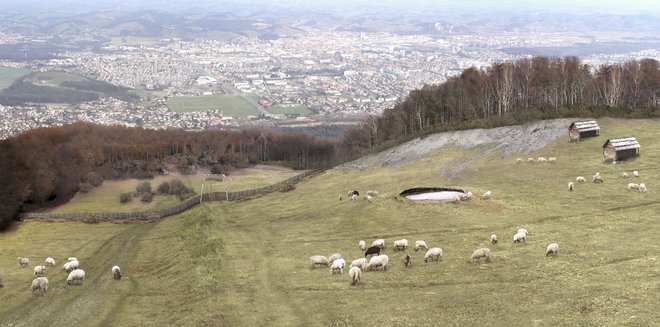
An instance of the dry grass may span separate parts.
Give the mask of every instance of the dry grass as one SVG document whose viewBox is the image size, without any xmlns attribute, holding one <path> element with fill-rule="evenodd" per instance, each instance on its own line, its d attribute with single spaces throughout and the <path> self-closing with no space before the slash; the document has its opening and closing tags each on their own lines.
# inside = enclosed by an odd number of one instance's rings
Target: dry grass
<svg viewBox="0 0 660 327">
<path fill-rule="evenodd" d="M 603 136 L 570 145 L 562 138 L 537 153 L 519 155 L 557 157 L 557 164 L 515 164 L 515 157 L 501 158 L 497 155 L 478 159 L 455 180 L 438 176 L 443 167 L 472 159 L 479 149 L 466 152 L 445 151 L 397 170 L 380 168 L 362 171 L 330 171 L 298 185 L 295 190 L 244 201 L 205 204 L 189 212 L 151 224 L 20 223 L 17 229 L 0 235 L 0 264 L 6 285 L 0 293 L 0 324 L 65 326 L 67 317 L 82 325 L 128 325 L 325 326 L 344 325 L 418 326 L 527 325 L 650 326 L 658 322 L 660 230 L 655 228 L 660 203 L 653 177 L 658 173 L 658 120 L 626 121 L 604 119 L 600 121 Z M 362 285 L 351 287 L 348 275 L 330 275 L 327 269 L 309 269 L 308 257 L 341 252 L 348 261 L 363 256 L 356 243 L 362 238 L 368 242 L 385 237 L 391 267 L 385 272 L 365 272 Z M 59 261 L 72 254 L 80 257 L 89 277 L 81 287 L 66 287 L 64 272 L 47 272 L 53 289 L 43 296 L 29 294 L 32 268 L 19 268 L 15 257 L 43 258 L 53 254 Z M 495 198 L 454 204 L 413 203 L 395 198 L 401 190 L 419 186 L 457 186 L 478 194 L 491 189 Z M 642 145 L 642 156 L 620 165 L 602 164 L 599 150 L 606 136 L 635 135 Z M 393 239 L 424 240 L 431 246 L 441 246 L 446 254 L 441 262 L 423 263 L 423 253 L 410 250 L 414 267 L 405 269 L 399 261 L 400 252 L 391 251 Z M 628 192 L 621 172 L 639 170 L 649 193 Z M 339 200 L 339 196 L 351 189 L 380 191 L 374 202 Z M 569 193 L 565 185 L 579 174 L 588 178 L 598 170 L 605 178 L 604 184 L 576 184 L 575 192 Z M 492 248 L 492 262 L 469 263 L 470 252 L 483 245 Z M 509 239 L 520 226 L 532 232 L 526 244 L 513 245 Z M 127 277 L 118 283 L 110 279 L 110 267 L 117 262 L 121 265 Z M 545 257 L 544 248 L 553 241 L 560 244 L 558 257 Z M 490 246 L 489 234 L 498 234 L 501 243 Z"/>
</svg>

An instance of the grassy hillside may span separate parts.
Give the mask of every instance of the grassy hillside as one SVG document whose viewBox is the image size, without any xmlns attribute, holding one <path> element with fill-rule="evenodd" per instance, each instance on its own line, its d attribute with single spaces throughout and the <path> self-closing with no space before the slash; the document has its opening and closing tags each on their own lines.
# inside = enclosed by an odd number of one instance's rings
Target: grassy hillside
<svg viewBox="0 0 660 327">
<path fill-rule="evenodd" d="M 31 72 L 26 69 L 13 68 L 7 67 L 0 67 L 0 90 L 10 86 L 15 80 Z"/>
<path fill-rule="evenodd" d="M 658 175 L 660 120 L 621 120 L 601 119 L 602 136 L 570 144 L 562 137 L 538 152 L 502 158 L 498 153 L 482 156 L 487 145 L 466 150 L 450 147 L 429 157 L 395 169 L 334 170 L 297 185 L 294 191 L 229 203 L 207 203 L 191 211 L 150 224 L 101 224 L 26 222 L 0 236 L 0 268 L 5 286 L 0 292 L 0 321 L 8 325 L 131 325 L 323 326 L 356 325 L 370 326 L 527 325 L 649 326 L 657 323 L 660 285 L 660 229 L 655 228 L 660 202 L 652 176 Z M 376 238 L 385 238 L 391 267 L 385 272 L 365 272 L 362 285 L 350 287 L 348 275 L 330 275 L 327 269 L 308 269 L 310 255 L 340 252 L 348 262 L 363 255 L 356 245 L 361 238 L 369 243 Z M 415 203 L 395 198 L 401 190 L 419 186 L 459 187 L 479 194 L 491 189 L 493 200 L 478 199 L 457 204 Z M 619 165 L 601 163 L 601 145 L 608 136 L 635 135 L 642 145 L 642 156 Z M 441 262 L 423 263 L 423 253 L 410 250 L 414 267 L 404 269 L 392 247 L 394 239 L 425 240 L 431 246 L 440 246 L 446 254 Z M 58 267 L 48 272 L 52 289 L 43 296 L 29 293 L 33 263 L 50 255 L 58 259 Z M 82 286 L 65 286 L 66 275 L 60 271 L 62 260 L 71 255 L 78 256 L 88 276 Z M 646 193 L 629 192 L 620 174 L 637 169 L 650 190 Z M 567 192 L 567 183 L 580 174 L 589 180 L 597 170 L 606 178 L 604 184 L 577 184 L 574 193 Z M 345 200 L 346 191 L 376 189 L 381 195 L 373 202 Z M 470 252 L 485 245 L 492 249 L 491 263 L 469 263 Z M 558 157 L 557 164 L 515 164 L 516 157 Z M 531 234 L 525 245 L 513 245 L 509 240 L 518 228 L 527 228 Z M 458 177 L 450 180 L 440 174 L 445 167 L 467 166 Z M 544 257 L 545 246 L 555 241 L 560 244 L 558 257 Z M 120 264 L 126 277 L 118 282 L 111 279 L 110 266 Z M 16 256 L 31 257 L 31 268 L 19 268 Z M 493 232 L 500 237 L 500 244 L 490 246 L 489 237 Z"/>
</svg>

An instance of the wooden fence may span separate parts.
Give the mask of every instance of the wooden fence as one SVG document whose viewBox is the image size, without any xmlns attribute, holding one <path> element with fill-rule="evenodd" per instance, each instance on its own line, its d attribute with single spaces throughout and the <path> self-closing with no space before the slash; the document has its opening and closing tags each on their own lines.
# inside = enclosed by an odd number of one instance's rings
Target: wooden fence
<svg viewBox="0 0 660 327">
<path fill-rule="evenodd" d="M 187 210 L 203 202 L 225 201 L 226 200 L 233 201 L 262 195 L 268 193 L 278 191 L 284 186 L 297 183 L 309 176 L 323 172 L 319 170 L 310 170 L 277 183 L 260 188 L 234 192 L 219 192 L 205 193 L 200 196 L 195 196 L 184 201 L 178 205 L 170 208 L 150 211 L 126 212 L 109 212 L 87 213 L 24 213 L 20 215 L 20 220 L 40 220 L 55 221 L 59 220 L 70 221 L 84 221 L 93 222 L 98 221 L 121 220 L 129 221 L 132 220 L 147 220 L 161 218 L 177 214 Z"/>
</svg>

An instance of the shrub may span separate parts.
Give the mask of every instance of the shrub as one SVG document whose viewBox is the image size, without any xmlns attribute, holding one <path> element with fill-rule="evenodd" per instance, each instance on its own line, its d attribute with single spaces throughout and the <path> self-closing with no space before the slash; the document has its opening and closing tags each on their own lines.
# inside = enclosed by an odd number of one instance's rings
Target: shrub
<svg viewBox="0 0 660 327">
<path fill-rule="evenodd" d="M 178 179 L 174 179 L 169 182 L 169 194 L 172 195 L 180 195 L 182 191 L 182 190 L 186 189 L 186 188 L 182 181 Z"/>
<path fill-rule="evenodd" d="M 85 182 L 94 187 L 99 187 L 97 186 L 103 185 L 102 184 L 104 180 L 103 176 L 95 172 L 90 172 L 86 175 L 85 180 Z"/>
<path fill-rule="evenodd" d="M 151 193 L 152 187 L 151 189 L 151 185 L 149 181 L 145 181 L 139 183 L 136 188 L 137 193 L 141 193 L 139 194 L 146 193 Z"/>
<path fill-rule="evenodd" d="M 79 192 L 83 193 L 87 193 L 88 192 L 92 189 L 92 185 L 86 182 L 81 182 L 78 184 L 78 188 Z"/>
<path fill-rule="evenodd" d="M 153 199 L 153 193 L 149 192 L 144 192 L 146 193 L 142 193 L 141 197 L 141 201 L 147 203 L 151 202 Z"/>
<path fill-rule="evenodd" d="M 287 192 L 291 191 L 295 189 L 295 185 L 293 182 L 289 181 L 286 181 L 281 183 L 280 192 Z"/>
<path fill-rule="evenodd" d="M 166 181 L 164 181 L 158 186 L 157 190 L 158 194 L 166 194 L 164 195 L 170 194 L 170 183 Z"/>
<path fill-rule="evenodd" d="M 128 192 L 130 193 L 121 193 L 120 196 L 120 203 L 126 203 L 131 200 L 132 194 L 132 193 Z"/>
</svg>

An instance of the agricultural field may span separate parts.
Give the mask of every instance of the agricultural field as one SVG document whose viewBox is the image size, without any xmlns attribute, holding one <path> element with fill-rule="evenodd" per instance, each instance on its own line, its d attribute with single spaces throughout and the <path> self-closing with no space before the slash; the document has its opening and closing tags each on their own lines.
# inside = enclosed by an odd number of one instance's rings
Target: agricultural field
<svg viewBox="0 0 660 327">
<path fill-rule="evenodd" d="M 309 115 L 311 112 L 307 107 L 299 106 L 290 107 L 280 106 L 272 106 L 274 107 L 267 108 L 267 111 L 271 114 L 282 115 L 289 114 Z"/>
<path fill-rule="evenodd" d="M 206 111 L 207 110 L 222 110 L 225 115 L 235 117 L 244 117 L 258 114 L 257 108 L 244 99 L 238 96 L 209 95 L 211 96 L 189 97 L 182 96 L 178 97 L 170 97 L 168 101 L 168 106 L 171 110 L 179 112 Z"/>
<path fill-rule="evenodd" d="M 85 80 L 83 77 L 66 73 L 60 72 L 36 72 L 30 79 L 31 82 L 41 85 L 58 86 L 65 82 L 81 82 Z"/>
<path fill-rule="evenodd" d="M 30 71 L 25 69 L 12 68 L 6 67 L 0 67 L 0 90 L 8 87 L 13 84 L 15 80 L 30 73 Z"/>
<path fill-rule="evenodd" d="M 449 145 L 427 156 L 393 167 L 375 163 L 367 167 L 334 169 L 296 185 L 295 189 L 242 201 L 206 203 L 184 213 L 149 224 L 19 222 L 14 229 L 0 234 L 0 269 L 5 285 L 0 291 L 0 321 L 7 326 L 133 325 L 320 326 L 435 326 L 520 325 L 547 326 L 650 326 L 658 323 L 660 299 L 660 229 L 656 228 L 660 201 L 654 181 L 660 159 L 660 120 L 632 120 L 600 119 L 601 136 L 567 144 L 567 137 L 559 137 L 539 150 L 503 156 L 499 151 L 489 152 L 490 144 L 467 148 Z M 363 238 L 369 244 L 378 237 L 387 240 L 383 253 L 391 257 L 387 271 L 366 271 L 360 285 L 351 287 L 347 273 L 331 275 L 327 268 L 309 269 L 309 256 L 341 253 L 348 262 L 364 256 L 357 243 Z M 425 186 L 461 188 L 479 195 L 490 189 L 493 199 L 475 199 L 459 203 L 411 202 L 397 196 L 404 189 Z M 640 157 L 615 165 L 602 162 L 602 145 L 608 136 L 635 136 L 642 145 Z M 445 250 L 442 261 L 424 263 L 424 252 L 408 249 L 414 265 L 405 269 L 399 260 L 403 251 L 393 251 L 392 242 L 405 237 L 412 244 L 419 239 Z M 46 273 L 52 284 L 46 294 L 32 294 L 29 290 L 34 263 L 42 260 L 53 255 L 59 264 Z M 81 286 L 67 286 L 60 264 L 68 256 L 77 256 L 88 275 Z M 372 201 L 347 201 L 346 192 L 355 189 L 363 193 L 372 188 L 381 194 Z M 491 248 L 491 262 L 470 262 L 470 253 L 481 246 Z M 557 163 L 516 163 L 516 157 L 557 157 Z M 526 228 L 531 233 L 524 244 L 513 244 L 510 239 L 518 228 Z M 628 182 L 647 183 L 648 193 L 627 191 Z M 120 281 L 111 280 L 110 266 L 121 265 L 125 277 Z M 546 245 L 559 242 L 559 255 L 545 257 Z M 587 183 L 576 183 L 574 192 L 568 192 L 567 183 L 585 175 Z M 29 268 L 20 268 L 15 259 L 22 255 L 32 260 Z M 622 178 L 622 172 L 640 171 L 640 178 Z M 602 184 L 590 183 L 596 171 L 606 179 Z M 488 237 L 497 233 L 501 242 L 491 245 Z M 452 168 L 461 167 L 454 175 L 443 173 Z"/>
</svg>

